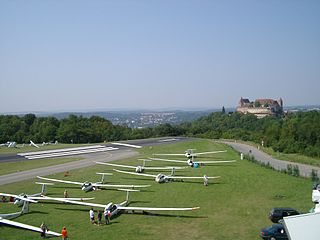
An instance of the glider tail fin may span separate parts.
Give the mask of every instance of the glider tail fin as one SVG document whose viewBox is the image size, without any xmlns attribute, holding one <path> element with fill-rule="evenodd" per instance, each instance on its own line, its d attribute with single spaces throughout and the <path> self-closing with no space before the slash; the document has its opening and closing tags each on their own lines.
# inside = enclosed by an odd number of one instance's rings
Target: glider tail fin
<svg viewBox="0 0 320 240">
<path fill-rule="evenodd" d="M 29 202 L 26 201 L 25 200 L 22 208 L 21 213 L 24 214 L 29 212 Z"/>
</svg>

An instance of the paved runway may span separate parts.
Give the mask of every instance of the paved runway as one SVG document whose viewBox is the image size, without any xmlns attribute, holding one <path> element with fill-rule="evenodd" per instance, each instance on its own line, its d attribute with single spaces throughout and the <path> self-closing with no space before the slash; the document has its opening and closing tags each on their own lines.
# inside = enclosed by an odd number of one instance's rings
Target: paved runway
<svg viewBox="0 0 320 240">
<path fill-rule="evenodd" d="M 108 161 L 112 161 L 126 158 L 133 157 L 138 155 L 138 153 L 131 150 L 122 150 L 114 154 L 106 153 L 99 153 L 90 155 L 86 155 L 84 160 L 75 161 L 63 164 L 29 170 L 11 174 L 0 176 L 0 185 L 16 182 L 22 181 L 24 180 L 33 178 L 37 176 L 43 176 L 56 173 L 69 171 L 75 169 L 87 167 L 91 166 L 96 165 L 93 161 L 101 161 L 103 162 Z"/>
<path fill-rule="evenodd" d="M 66 149 L 61 149 L 45 151 L 45 153 L 40 153 L 43 151 L 37 151 L 30 153 L 8 154 L 0 154 L 0 163 L 6 162 L 10 162 L 26 160 L 30 160 L 43 158 L 56 157 L 60 157 L 76 155 L 80 155 L 84 154 L 89 153 L 103 151 L 107 151 L 119 149 L 127 149 L 129 146 L 119 145 L 115 145 L 111 143 L 106 144 L 101 144 L 96 146 L 84 147 L 82 148 L 92 148 L 91 151 L 89 149 L 85 150 L 81 150 L 74 148 L 75 149 L 63 154 L 62 152 L 67 152 Z M 167 144 L 179 142 L 184 141 L 189 141 L 193 140 L 192 138 L 176 137 L 165 137 L 167 138 L 162 138 L 144 139 L 138 140 L 120 141 L 115 143 L 122 143 L 135 145 L 142 146 L 154 146 L 163 144 Z M 62 151 L 59 156 L 58 151 Z M 78 152 L 74 150 L 79 150 Z"/>
<path fill-rule="evenodd" d="M 232 147 L 237 151 L 242 153 L 247 154 L 251 151 L 251 153 L 255 158 L 258 161 L 267 164 L 269 163 L 273 168 L 280 171 L 283 170 L 287 170 L 287 166 L 290 164 L 293 166 L 298 166 L 299 170 L 300 176 L 306 177 L 310 177 L 311 175 L 312 170 L 313 170 L 317 171 L 319 175 L 320 173 L 320 169 L 319 167 L 303 164 L 288 161 L 280 160 L 276 159 L 265 153 L 250 145 L 245 144 L 232 141 L 218 141 L 226 144 Z"/>
<path fill-rule="evenodd" d="M 84 160 L 75 161 L 63 164 L 29 170 L 11 174 L 0 176 L 0 185 L 8 184 L 10 183 L 22 181 L 28 179 L 34 178 L 39 175 L 43 176 L 51 174 L 61 172 L 65 172 L 74 169 L 82 168 L 91 166 L 96 165 L 93 161 L 105 162 L 123 159 L 137 156 L 140 154 L 134 150 L 137 148 L 121 145 L 117 145 L 117 149 L 110 151 L 99 152 L 87 154 L 79 155 L 85 158 Z M 175 143 L 183 141 L 191 141 L 191 138 L 172 138 L 167 137 L 167 138 L 148 139 L 129 141 L 121 141 L 121 143 L 131 144 L 141 146 L 153 146 L 157 145 Z M 29 160 L 20 156 L 15 158 L 13 157 L 11 158 L 6 155 L 1 156 L 6 160 L 6 156 L 11 161 Z M 115 145 L 110 144 L 106 144 L 105 147 L 115 147 Z"/>
</svg>

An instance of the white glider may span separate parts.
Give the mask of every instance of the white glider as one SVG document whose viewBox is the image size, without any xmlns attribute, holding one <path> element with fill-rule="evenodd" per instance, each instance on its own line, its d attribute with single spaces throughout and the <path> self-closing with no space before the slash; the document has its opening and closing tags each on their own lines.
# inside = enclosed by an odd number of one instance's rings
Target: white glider
<svg viewBox="0 0 320 240">
<path fill-rule="evenodd" d="M 220 178 L 220 176 L 208 177 L 205 175 L 202 177 L 198 177 L 180 176 L 165 175 L 161 173 L 160 173 L 156 175 L 151 174 L 147 174 L 131 172 L 123 171 L 115 169 L 112 169 L 115 171 L 121 173 L 134 175 L 141 176 L 149 177 L 154 178 L 155 181 L 159 183 L 165 183 L 176 180 L 191 179 L 205 179 L 203 178 L 210 179 L 215 179 Z"/>
<path fill-rule="evenodd" d="M 87 206 L 97 207 L 102 208 L 106 211 L 110 211 L 111 216 L 114 216 L 125 211 L 185 211 L 196 210 L 200 208 L 198 207 L 194 207 L 174 208 L 167 208 L 147 207 L 128 207 L 129 201 L 129 192 L 135 192 L 140 190 L 121 189 L 117 189 L 120 190 L 125 191 L 127 192 L 127 196 L 125 201 L 121 203 L 117 204 L 114 204 L 111 202 L 107 204 L 91 203 L 87 202 L 67 201 L 66 202 L 68 203 Z"/>
<path fill-rule="evenodd" d="M 42 229 L 41 228 L 26 224 L 21 223 L 6 219 L 4 219 L 0 217 L 0 223 L 21 228 L 28 230 L 29 230 L 42 233 Z M 56 236 L 58 237 L 62 235 L 61 234 L 53 231 L 48 230 L 50 231 L 46 231 L 46 234 Z"/>
<path fill-rule="evenodd" d="M 82 186 L 81 187 L 82 190 L 87 192 L 93 190 L 95 190 L 100 187 L 119 188 L 139 188 L 148 187 L 151 185 L 122 185 L 104 184 L 99 183 L 83 182 L 69 181 L 57 179 L 48 178 L 37 176 L 37 178 L 44 180 L 56 182 L 71 184 Z M 99 174 L 101 174 L 100 172 Z"/>
<path fill-rule="evenodd" d="M 192 151 L 196 149 L 188 149 L 188 150 L 184 152 L 186 153 L 183 153 L 179 154 L 181 153 L 165 154 L 155 154 L 153 155 L 160 156 L 184 156 L 188 158 L 196 157 L 200 155 L 214 154 L 219 153 L 228 152 L 225 150 L 218 151 L 204 152 L 195 153 Z"/>
<path fill-rule="evenodd" d="M 193 156 L 192 159 L 184 160 L 177 160 L 169 159 L 153 158 L 149 158 L 150 160 L 157 161 L 161 161 L 170 162 L 179 163 L 188 164 L 188 166 L 195 168 L 197 168 L 201 166 L 204 166 L 208 164 L 216 164 L 233 163 L 237 161 L 235 160 L 231 160 L 207 161 L 194 161 L 194 160 Z"/>
<path fill-rule="evenodd" d="M 135 172 L 140 173 L 144 172 L 144 170 L 172 170 L 173 168 L 178 169 L 183 169 L 186 167 L 175 167 L 171 166 L 159 167 L 146 167 L 145 165 L 145 161 L 150 161 L 152 160 L 144 159 L 140 159 L 138 160 L 143 160 L 144 162 L 142 166 L 140 166 L 124 165 L 109 163 L 99 162 L 95 162 L 95 163 L 103 165 L 118 167 L 124 168 L 135 169 Z"/>
<path fill-rule="evenodd" d="M 41 228 L 26 224 L 20 223 L 15 221 L 9 220 L 17 217 L 21 215 L 29 212 L 29 202 L 38 202 L 24 197 L 20 199 L 24 200 L 24 204 L 21 211 L 20 212 L 5 214 L 0 214 L 0 224 L 3 224 L 17 227 L 22 228 L 28 230 L 39 232 L 43 232 Z M 61 236 L 61 234 L 53 231 L 46 231 L 46 234 L 56 236 Z M 14 196 L 10 194 L 0 193 L 0 195 L 7 196 Z M 14 195 L 15 197 L 19 197 L 20 196 Z"/>
</svg>

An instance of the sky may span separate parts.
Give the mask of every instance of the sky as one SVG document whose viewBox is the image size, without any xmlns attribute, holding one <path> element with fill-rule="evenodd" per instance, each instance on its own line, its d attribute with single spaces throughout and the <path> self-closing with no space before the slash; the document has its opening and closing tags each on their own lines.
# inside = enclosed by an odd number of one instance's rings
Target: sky
<svg viewBox="0 0 320 240">
<path fill-rule="evenodd" d="M 320 104 L 320 0 L 242 0 L 199 0 L 147 0 L 143 1 L 73 0 L 62 1 L 44 0 L 0 0 L 0 113 L 16 112 L 85 111 L 128 109 L 208 109 L 226 107 L 235 107 L 241 97 L 251 99 L 264 98 L 283 99 L 285 106 Z"/>
</svg>

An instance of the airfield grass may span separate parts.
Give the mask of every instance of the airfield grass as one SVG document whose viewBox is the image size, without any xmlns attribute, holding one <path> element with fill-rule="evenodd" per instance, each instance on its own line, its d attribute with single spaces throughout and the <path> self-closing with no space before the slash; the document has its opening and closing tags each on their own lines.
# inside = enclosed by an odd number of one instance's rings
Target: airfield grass
<svg viewBox="0 0 320 240">
<path fill-rule="evenodd" d="M 65 163 L 80 160 L 84 158 L 82 157 L 69 157 L 67 158 L 50 158 L 38 160 L 22 160 L 15 162 L 6 162 L 0 163 L 0 175 L 3 175 L 17 172 L 29 170 L 37 168 L 46 167 Z"/>
<path fill-rule="evenodd" d="M 37 226 L 44 220 L 51 230 L 60 232 L 63 226 L 66 226 L 69 233 L 70 239 L 135 239 L 139 240 L 160 238 L 165 239 L 211 239 L 215 240 L 236 239 L 260 239 L 258 235 L 261 228 L 271 225 L 268 214 L 272 207 L 292 207 L 306 213 L 313 205 L 311 201 L 311 180 L 290 176 L 260 166 L 245 160 L 239 160 L 234 164 L 228 164 L 216 166 L 206 166 L 196 169 L 188 168 L 177 172 L 176 175 L 199 176 L 206 174 L 210 176 L 222 176 L 217 180 L 211 180 L 207 187 L 203 186 L 203 182 L 199 180 L 159 184 L 148 178 L 117 173 L 107 179 L 110 183 L 151 184 L 151 187 L 139 193 L 130 193 L 131 206 L 174 207 L 189 207 L 200 206 L 200 210 L 188 212 L 169 212 L 149 215 L 135 214 L 123 214 L 111 220 L 111 224 L 99 226 L 91 224 L 89 220 L 89 207 L 72 205 L 60 203 L 39 203 L 30 205 L 30 213 L 16 218 L 16 221 Z M 200 158 L 204 160 L 224 159 L 239 159 L 239 155 L 229 147 L 209 140 L 196 141 L 142 148 L 140 158 L 150 156 L 154 153 L 173 153 L 182 152 L 189 148 L 195 148 L 199 151 L 210 151 L 226 149 L 228 152 Z M 90 202 L 103 203 L 113 202 L 118 203 L 124 201 L 126 193 L 113 190 L 103 190 L 85 193 L 76 187 L 65 184 L 56 184 L 48 189 L 48 196 L 63 196 L 64 189 L 68 190 L 70 197 L 96 197 Z M 51 177 L 77 181 L 99 181 L 100 177 L 94 173 L 98 171 L 109 172 L 113 167 L 98 165 L 89 168 L 71 171 L 71 176 L 65 178 L 62 173 L 51 175 Z M 40 234 L 1 225 L 0 230 L 0 239 L 40 239 Z M 39 192 L 39 186 L 34 184 L 35 179 L 27 181 L 0 186 L 0 192 L 18 193 L 25 192 L 29 194 Z M 16 212 L 20 209 L 10 203 L 0 203 L 0 213 Z M 135 158 L 118 161 L 116 163 L 124 163 L 133 165 L 142 164 Z M 152 166 L 171 165 L 155 161 L 146 164 Z"/>
</svg>

